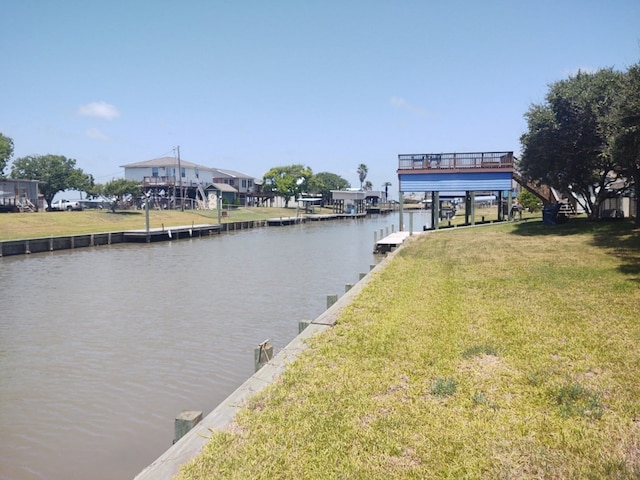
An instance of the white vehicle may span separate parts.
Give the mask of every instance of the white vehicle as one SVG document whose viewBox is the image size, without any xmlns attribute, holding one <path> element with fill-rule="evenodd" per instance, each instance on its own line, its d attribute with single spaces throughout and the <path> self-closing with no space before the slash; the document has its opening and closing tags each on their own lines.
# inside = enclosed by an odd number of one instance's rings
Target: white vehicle
<svg viewBox="0 0 640 480">
<path fill-rule="evenodd" d="M 82 210 L 82 204 L 78 201 L 71 201 L 62 199 L 52 203 L 51 210 L 60 211 L 69 211 L 78 210 L 76 211 Z"/>
</svg>

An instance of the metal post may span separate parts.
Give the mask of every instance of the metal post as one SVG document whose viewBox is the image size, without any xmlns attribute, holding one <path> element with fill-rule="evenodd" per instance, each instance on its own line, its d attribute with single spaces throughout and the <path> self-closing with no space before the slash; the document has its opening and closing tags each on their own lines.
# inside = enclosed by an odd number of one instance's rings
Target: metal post
<svg viewBox="0 0 640 480">
<path fill-rule="evenodd" d="M 146 229 L 146 239 L 148 243 L 150 240 L 150 236 L 149 215 L 149 198 L 147 194 L 145 194 L 145 209 Z"/>
</svg>

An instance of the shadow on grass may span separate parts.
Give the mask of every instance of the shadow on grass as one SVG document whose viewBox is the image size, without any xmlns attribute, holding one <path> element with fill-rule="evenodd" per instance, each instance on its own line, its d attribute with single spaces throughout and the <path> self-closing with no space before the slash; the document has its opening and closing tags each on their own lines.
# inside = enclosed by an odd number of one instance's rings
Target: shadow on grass
<svg viewBox="0 0 640 480">
<path fill-rule="evenodd" d="M 634 281 L 640 282 L 640 229 L 635 228 L 632 220 L 592 221 L 586 218 L 575 218 L 564 224 L 546 225 L 541 222 L 517 224 L 513 234 L 525 236 L 547 236 L 552 237 L 581 234 L 593 234 L 592 245 L 608 250 L 610 254 L 620 258 L 622 263 L 619 269 L 621 273 L 632 276 Z"/>
<path fill-rule="evenodd" d="M 110 210 L 105 213 L 112 215 L 133 216 L 141 215 L 144 214 L 144 211 L 140 212 L 136 211 L 112 211 Z"/>
</svg>

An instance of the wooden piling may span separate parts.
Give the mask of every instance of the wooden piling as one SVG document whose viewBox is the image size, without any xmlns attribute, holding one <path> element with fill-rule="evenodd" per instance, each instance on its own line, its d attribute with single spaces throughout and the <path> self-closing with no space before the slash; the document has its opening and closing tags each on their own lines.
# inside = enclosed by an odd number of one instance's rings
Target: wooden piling
<svg viewBox="0 0 640 480">
<path fill-rule="evenodd" d="M 173 442 L 174 444 L 194 427 L 198 423 L 202 420 L 203 416 L 203 411 L 183 411 L 175 418 L 174 427 L 174 438 Z"/>
<path fill-rule="evenodd" d="M 327 309 L 329 308 L 338 301 L 338 296 L 337 294 L 333 294 L 331 295 L 327 295 Z"/>
<path fill-rule="evenodd" d="M 268 338 L 258 346 L 254 351 L 254 366 L 256 372 L 261 368 L 273 358 L 273 346 L 270 344 Z"/>
</svg>

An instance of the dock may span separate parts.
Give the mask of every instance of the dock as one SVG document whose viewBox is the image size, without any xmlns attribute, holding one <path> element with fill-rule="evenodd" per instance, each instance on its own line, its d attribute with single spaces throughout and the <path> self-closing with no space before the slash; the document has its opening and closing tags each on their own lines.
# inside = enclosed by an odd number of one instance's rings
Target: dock
<svg viewBox="0 0 640 480">
<path fill-rule="evenodd" d="M 301 216 L 295 217 L 285 217 L 271 218 L 266 220 L 267 226 L 285 226 L 292 225 L 305 222 L 306 218 Z"/>
<path fill-rule="evenodd" d="M 154 241 L 179 239 L 184 238 L 201 237 L 207 235 L 218 234 L 221 230 L 221 224 L 199 224 L 195 225 L 177 226 L 145 229 L 131 230 L 123 232 L 125 242 L 150 242 Z"/>
<path fill-rule="evenodd" d="M 403 243 L 406 239 L 412 235 L 418 235 L 424 232 L 413 232 L 413 234 L 407 231 L 397 231 L 399 232 L 394 232 L 379 240 L 375 244 L 374 253 L 380 253 L 380 254 L 389 252 Z"/>
</svg>

